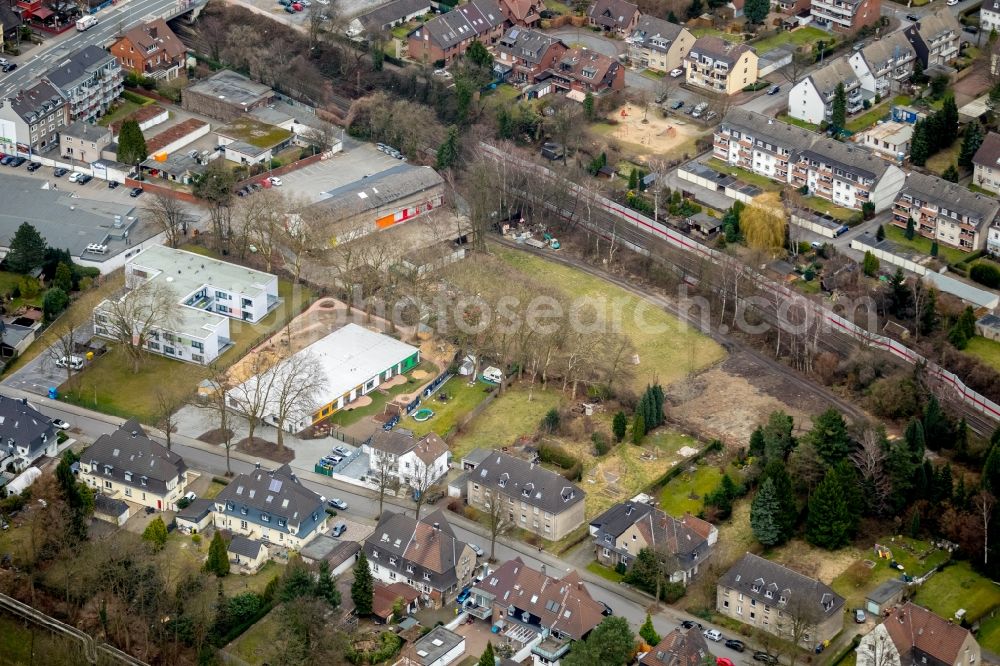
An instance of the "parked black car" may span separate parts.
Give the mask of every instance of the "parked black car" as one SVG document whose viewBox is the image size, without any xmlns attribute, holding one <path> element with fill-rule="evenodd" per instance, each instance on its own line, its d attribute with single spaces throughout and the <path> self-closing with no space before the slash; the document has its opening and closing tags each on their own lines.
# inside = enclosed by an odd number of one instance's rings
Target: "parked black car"
<svg viewBox="0 0 1000 666">
<path fill-rule="evenodd" d="M 10 163 L 10 166 L 14 167 L 18 167 L 25 163 L 27 159 L 23 157 L 14 157 Z"/>
<path fill-rule="evenodd" d="M 56 168 L 53 173 L 53 177 L 59 178 L 63 176 L 68 172 L 67 169 L 63 168 Z"/>
<path fill-rule="evenodd" d="M 681 622 L 681 627 L 685 629 L 690 629 L 696 627 L 701 631 L 704 627 L 699 623 L 692 620 L 685 620 Z"/>
<path fill-rule="evenodd" d="M 77 184 L 84 185 L 90 182 L 94 178 L 91 176 L 86 174 L 82 174 L 79 179 L 78 177 Z"/>
<path fill-rule="evenodd" d="M 917 22 L 920 20 L 918 16 L 912 14 L 908 14 L 905 18 L 909 21 L 913 22 Z"/>
<path fill-rule="evenodd" d="M 724 645 L 728 648 L 732 649 L 738 652 L 743 652 L 745 649 L 745 645 L 742 641 L 735 639 L 729 639 L 725 641 Z"/>
<path fill-rule="evenodd" d="M 14 70 L 19 66 L 15 63 L 7 63 L 0 69 L 3 73 L 7 73 Z"/>
<path fill-rule="evenodd" d="M 109 180 L 108 183 L 108 188 L 111 189 L 116 189 L 120 184 L 119 182 L 111 180 Z"/>
<path fill-rule="evenodd" d="M 779 660 L 775 657 L 766 652 L 762 651 L 755 651 L 753 658 L 755 661 L 759 661 L 768 664 L 777 664 Z"/>
<path fill-rule="evenodd" d="M 607 617 L 608 616 L 612 616 L 614 613 L 612 608 L 607 604 L 603 602 L 599 601 L 602 607 L 603 605 L 602 615 Z"/>
<path fill-rule="evenodd" d="M 41 164 L 37 162 L 31 162 L 26 168 L 29 172 L 33 172 L 40 168 L 41 168 Z"/>
<path fill-rule="evenodd" d="M 133 198 L 139 197 L 143 192 L 143 189 L 140 187 L 135 187 L 130 191 L 129 196 Z"/>
</svg>

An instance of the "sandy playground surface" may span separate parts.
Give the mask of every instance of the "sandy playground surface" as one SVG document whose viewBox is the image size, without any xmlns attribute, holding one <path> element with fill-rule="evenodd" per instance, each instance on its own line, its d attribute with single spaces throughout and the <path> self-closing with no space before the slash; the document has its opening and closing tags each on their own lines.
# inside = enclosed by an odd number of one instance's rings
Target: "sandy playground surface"
<svg viewBox="0 0 1000 666">
<path fill-rule="evenodd" d="M 607 117 L 618 122 L 610 136 L 615 139 L 648 148 L 651 153 L 668 153 L 679 149 L 704 133 L 699 127 L 680 119 L 661 117 L 660 112 L 651 105 L 645 116 L 647 122 L 643 122 L 644 112 L 642 107 L 626 104 L 612 113 Z"/>
</svg>

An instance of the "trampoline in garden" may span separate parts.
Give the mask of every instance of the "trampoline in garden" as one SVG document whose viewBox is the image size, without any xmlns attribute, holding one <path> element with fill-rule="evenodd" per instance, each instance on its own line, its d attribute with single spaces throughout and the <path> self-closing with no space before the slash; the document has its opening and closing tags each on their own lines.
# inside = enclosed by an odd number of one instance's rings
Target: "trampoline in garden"
<svg viewBox="0 0 1000 666">
<path fill-rule="evenodd" d="M 429 420 L 434 414 L 433 410 L 427 408 L 423 408 L 418 410 L 412 415 L 414 419 L 419 422 L 423 422 Z"/>
</svg>

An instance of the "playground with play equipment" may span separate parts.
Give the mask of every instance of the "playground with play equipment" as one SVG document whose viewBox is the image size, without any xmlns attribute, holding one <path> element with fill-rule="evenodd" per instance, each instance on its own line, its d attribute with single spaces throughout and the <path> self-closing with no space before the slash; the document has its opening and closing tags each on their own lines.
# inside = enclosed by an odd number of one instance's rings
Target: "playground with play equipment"
<svg viewBox="0 0 1000 666">
<path fill-rule="evenodd" d="M 649 104 L 648 109 L 634 104 L 626 104 L 609 114 L 609 120 L 613 119 L 617 123 L 610 137 L 648 149 L 650 154 L 662 154 L 677 150 L 686 144 L 693 146 L 693 141 L 705 133 L 704 129 L 690 122 L 680 119 L 662 117 L 662 113 L 656 105 Z"/>
</svg>

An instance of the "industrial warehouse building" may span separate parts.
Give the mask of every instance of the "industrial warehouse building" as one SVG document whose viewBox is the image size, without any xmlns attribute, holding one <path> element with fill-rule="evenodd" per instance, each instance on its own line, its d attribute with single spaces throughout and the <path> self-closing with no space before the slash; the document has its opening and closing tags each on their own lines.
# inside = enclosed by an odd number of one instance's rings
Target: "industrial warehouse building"
<svg viewBox="0 0 1000 666">
<path fill-rule="evenodd" d="M 384 382 L 415 367 L 420 361 L 419 349 L 383 334 L 369 330 L 359 325 L 350 323 L 303 349 L 264 373 L 253 377 L 227 393 L 227 403 L 236 410 L 241 410 L 244 396 L 256 394 L 257 389 L 274 393 L 263 398 L 262 420 L 270 425 L 280 427 L 289 432 L 298 432 L 312 424 L 337 412 L 358 398 L 375 390 Z M 311 363 L 315 364 L 322 379 L 321 386 L 313 396 L 293 408 L 282 423 L 278 418 L 280 394 L 285 383 L 281 375 L 290 371 L 290 358 L 307 355 Z"/>
<path fill-rule="evenodd" d="M 333 247 L 368 235 L 406 221 L 443 206 L 444 179 L 430 167 L 418 167 L 403 163 L 382 172 L 325 192 L 320 200 L 311 206 L 303 217 L 313 226 L 316 237 L 326 239 L 326 247 Z"/>
</svg>

